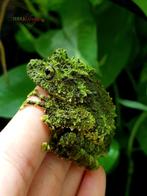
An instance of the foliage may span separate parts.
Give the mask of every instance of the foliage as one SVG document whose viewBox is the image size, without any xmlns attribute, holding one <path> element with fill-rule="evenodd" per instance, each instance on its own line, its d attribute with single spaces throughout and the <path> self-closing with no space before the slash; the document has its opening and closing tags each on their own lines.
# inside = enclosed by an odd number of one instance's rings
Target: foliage
<svg viewBox="0 0 147 196">
<path fill-rule="evenodd" d="M 4 75 L 0 77 L 0 107 L 0 116 L 8 118 L 12 117 L 16 112 L 18 109 L 18 108 L 22 103 L 25 99 L 26 95 L 31 91 L 34 86 L 34 84 L 29 80 L 27 75 L 26 72 L 26 65 L 21 65 L 13 69 L 8 72 L 8 77 L 9 79 L 6 83 L 4 76 Z"/>
<path fill-rule="evenodd" d="M 147 1 L 145 0 L 133 0 L 142 10 L 145 14 L 147 17 Z"/>
<path fill-rule="evenodd" d="M 23 50 L 23 54 L 33 54 L 45 58 L 55 49 L 61 47 L 67 49 L 70 55 L 78 56 L 87 63 L 96 68 L 98 77 L 113 96 L 117 107 L 118 118 L 116 119 L 117 123 L 117 131 L 115 139 L 111 146 L 108 154 L 100 160 L 109 173 L 119 164 L 119 157 L 123 149 L 128 157 L 129 164 L 128 169 L 128 176 L 130 175 L 129 170 L 132 164 L 132 153 L 135 147 L 133 142 L 136 141 L 137 148 L 147 155 L 147 100 L 147 22 L 130 12 L 126 9 L 116 5 L 108 0 L 58 0 L 24 0 L 29 11 L 30 16 L 43 19 L 42 22 L 30 23 L 16 23 L 15 38 L 19 47 Z M 21 65 L 8 71 L 8 75 L 9 83 L 4 81 L 4 76 L 0 76 L 0 116 L 7 118 L 12 117 L 19 107 L 21 103 L 25 98 L 29 91 L 33 88 L 33 84 L 27 78 L 25 70 L 25 65 Z M 147 16 L 147 0 L 132 0 L 143 12 Z M 134 112 L 134 114 L 126 118 L 127 112 Z M 130 193 L 127 186 L 126 192 L 126 196 Z M 23 64 L 28 62 L 21 62 Z M 124 140 L 126 145 L 124 145 Z"/>
</svg>

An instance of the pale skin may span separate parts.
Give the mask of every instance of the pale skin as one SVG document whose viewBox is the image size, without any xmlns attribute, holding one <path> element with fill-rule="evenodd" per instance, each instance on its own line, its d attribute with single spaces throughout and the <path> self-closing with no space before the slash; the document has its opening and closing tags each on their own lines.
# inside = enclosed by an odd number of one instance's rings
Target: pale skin
<svg viewBox="0 0 147 196">
<path fill-rule="evenodd" d="M 50 136 L 50 131 L 48 127 L 42 123 L 41 118 L 43 114 L 43 110 L 41 108 L 29 105 L 23 108 L 22 110 L 18 111 L 11 121 L 8 124 L 0 133 L 0 195 L 9 196 L 77 196 L 104 196 L 105 194 L 106 176 L 103 168 L 101 167 L 97 170 L 89 171 L 82 167 L 80 167 L 73 163 L 59 158 L 52 153 L 43 152 L 40 147 L 42 142 L 49 140 Z"/>
</svg>

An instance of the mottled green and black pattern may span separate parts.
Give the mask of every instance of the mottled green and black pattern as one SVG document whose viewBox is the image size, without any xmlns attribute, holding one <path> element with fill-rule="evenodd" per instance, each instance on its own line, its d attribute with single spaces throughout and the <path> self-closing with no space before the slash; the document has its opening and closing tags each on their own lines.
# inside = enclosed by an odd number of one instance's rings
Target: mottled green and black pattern
<svg viewBox="0 0 147 196">
<path fill-rule="evenodd" d="M 107 152 L 113 136 L 115 128 L 115 108 L 109 95 L 100 83 L 96 78 L 96 74 L 94 69 L 87 65 L 77 58 L 69 58 L 65 50 L 63 49 L 57 49 L 48 59 L 44 60 L 33 59 L 28 63 L 27 70 L 29 76 L 36 84 L 40 86 L 48 92 L 48 96 L 44 97 L 38 95 L 41 100 L 42 106 L 45 110 L 45 114 L 42 119 L 51 129 L 51 138 L 48 144 L 48 149 L 54 152 L 59 156 L 67 159 L 76 161 L 79 165 L 83 165 L 90 169 L 95 169 L 99 166 L 98 159 L 99 157 Z M 34 93 L 36 95 L 35 90 Z M 40 103 L 33 103 L 36 104 Z"/>
</svg>

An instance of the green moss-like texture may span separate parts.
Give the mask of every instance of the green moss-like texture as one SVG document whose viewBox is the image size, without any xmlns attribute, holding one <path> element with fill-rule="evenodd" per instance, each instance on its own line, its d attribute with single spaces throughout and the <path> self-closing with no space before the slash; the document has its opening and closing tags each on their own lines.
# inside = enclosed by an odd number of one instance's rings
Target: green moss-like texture
<svg viewBox="0 0 147 196">
<path fill-rule="evenodd" d="M 109 95 L 100 83 L 96 78 L 96 74 L 94 69 L 87 65 L 77 58 L 69 58 L 65 50 L 63 49 L 57 49 L 48 59 L 44 60 L 33 59 L 28 63 L 27 70 L 28 74 L 33 81 L 48 92 L 48 96 L 44 97 L 40 97 L 41 101 L 41 105 L 45 110 L 45 114 L 42 119 L 51 129 L 51 138 L 48 144 L 48 148 L 59 156 L 71 160 L 76 161 L 79 165 L 83 165 L 90 169 L 95 169 L 99 167 L 98 159 L 100 156 L 106 153 L 114 135 L 115 125 L 115 108 Z"/>
</svg>

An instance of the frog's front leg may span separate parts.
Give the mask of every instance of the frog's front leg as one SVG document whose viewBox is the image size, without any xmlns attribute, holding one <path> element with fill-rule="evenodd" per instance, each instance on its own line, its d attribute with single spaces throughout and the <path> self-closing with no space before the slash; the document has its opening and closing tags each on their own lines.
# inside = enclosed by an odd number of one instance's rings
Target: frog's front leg
<svg viewBox="0 0 147 196">
<path fill-rule="evenodd" d="M 47 98 L 45 97 L 48 97 L 39 93 L 37 88 L 34 89 L 34 90 L 27 95 L 27 98 L 24 102 L 20 108 L 21 109 L 22 109 L 27 105 L 34 105 L 42 107 L 44 107 L 44 104 Z"/>
</svg>

